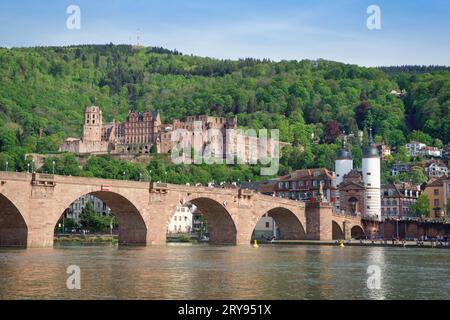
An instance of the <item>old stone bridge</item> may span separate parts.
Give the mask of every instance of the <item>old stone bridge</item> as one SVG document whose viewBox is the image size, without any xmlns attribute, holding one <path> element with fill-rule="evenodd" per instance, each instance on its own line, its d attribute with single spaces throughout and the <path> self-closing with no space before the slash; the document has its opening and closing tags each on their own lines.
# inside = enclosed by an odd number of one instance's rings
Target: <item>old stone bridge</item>
<svg viewBox="0 0 450 320">
<path fill-rule="evenodd" d="M 53 247 L 54 228 L 64 211 L 70 204 L 83 195 L 91 194 L 105 202 L 119 222 L 119 244 L 165 244 L 167 227 L 178 206 L 193 203 L 207 219 L 211 242 L 229 244 L 249 244 L 256 224 L 261 217 L 267 213 L 274 218 L 279 228 L 281 238 L 287 240 L 327 240 L 349 238 L 353 235 L 364 233 L 360 218 L 333 214 L 331 205 L 324 203 L 306 203 L 262 195 L 249 190 L 236 188 L 232 189 L 188 186 L 156 183 L 127 181 L 39 174 L 0 172 L 0 246 Z"/>
</svg>

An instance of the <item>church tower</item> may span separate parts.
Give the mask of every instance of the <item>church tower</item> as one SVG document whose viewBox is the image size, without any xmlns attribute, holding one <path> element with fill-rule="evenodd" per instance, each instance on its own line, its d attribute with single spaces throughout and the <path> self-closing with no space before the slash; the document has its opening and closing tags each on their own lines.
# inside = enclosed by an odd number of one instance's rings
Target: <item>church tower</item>
<svg viewBox="0 0 450 320">
<path fill-rule="evenodd" d="M 84 117 L 83 138 L 83 142 L 96 142 L 96 141 L 100 142 L 102 139 L 102 112 L 98 106 L 88 106 L 85 110 Z"/>
<path fill-rule="evenodd" d="M 339 185 L 342 183 L 344 176 L 353 170 L 353 160 L 351 152 L 348 150 L 346 140 L 344 137 L 343 147 L 336 153 L 335 165 L 336 179 L 336 209 L 340 212 L 340 200 Z"/>
<path fill-rule="evenodd" d="M 380 186 L 381 188 L 380 167 L 380 157 L 378 149 L 374 144 L 372 136 L 372 129 L 370 129 L 369 144 L 364 150 L 363 154 L 362 165 L 362 171 L 364 184 L 366 189 L 365 196 L 365 206 L 366 204 L 365 213 L 369 216 L 375 218 L 379 221 L 381 221 L 381 193 Z"/>
</svg>

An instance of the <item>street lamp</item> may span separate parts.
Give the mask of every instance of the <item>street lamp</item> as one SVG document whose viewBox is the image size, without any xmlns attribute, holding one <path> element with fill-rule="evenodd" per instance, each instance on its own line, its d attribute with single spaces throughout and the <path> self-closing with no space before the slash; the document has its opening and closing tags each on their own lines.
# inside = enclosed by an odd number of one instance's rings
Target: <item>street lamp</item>
<svg viewBox="0 0 450 320">
<path fill-rule="evenodd" d="M 8 171 L 8 161 L 6 161 L 5 164 L 5 171 Z"/>
<path fill-rule="evenodd" d="M 27 173 L 31 172 L 30 171 L 30 163 L 27 163 Z"/>
<path fill-rule="evenodd" d="M 165 183 L 167 183 L 167 176 L 168 172 L 166 170 L 165 172 Z"/>
<path fill-rule="evenodd" d="M 52 171 L 54 176 L 55 172 L 55 161 L 52 161 L 52 167 L 53 165 L 52 170 L 54 171 Z"/>
<path fill-rule="evenodd" d="M 32 173 L 35 173 L 35 161 L 33 158 L 32 163 L 32 167 L 31 170 L 32 168 Z"/>
</svg>

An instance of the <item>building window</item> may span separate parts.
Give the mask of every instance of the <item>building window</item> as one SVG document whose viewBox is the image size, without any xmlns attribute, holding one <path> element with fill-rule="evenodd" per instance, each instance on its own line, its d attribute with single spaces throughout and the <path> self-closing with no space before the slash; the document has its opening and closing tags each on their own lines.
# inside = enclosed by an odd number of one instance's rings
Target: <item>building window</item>
<svg viewBox="0 0 450 320">
<path fill-rule="evenodd" d="M 437 207 L 439 206 L 439 199 L 434 199 L 434 206 Z"/>
<path fill-rule="evenodd" d="M 268 222 L 265 223 L 266 228 L 270 228 L 270 223 Z"/>
<path fill-rule="evenodd" d="M 439 189 L 434 189 L 434 194 L 435 196 L 439 195 Z"/>
</svg>

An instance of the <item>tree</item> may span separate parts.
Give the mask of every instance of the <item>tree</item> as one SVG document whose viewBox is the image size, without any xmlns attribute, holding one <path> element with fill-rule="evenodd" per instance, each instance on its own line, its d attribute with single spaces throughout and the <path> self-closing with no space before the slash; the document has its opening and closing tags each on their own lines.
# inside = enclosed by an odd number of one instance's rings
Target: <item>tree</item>
<svg viewBox="0 0 450 320">
<path fill-rule="evenodd" d="M 425 217 L 429 217 L 430 213 L 429 208 L 429 197 L 425 194 L 421 194 L 423 195 L 420 195 L 416 201 L 416 202 L 411 205 L 410 209 L 412 213 L 423 218 Z"/>
<path fill-rule="evenodd" d="M 355 111 L 356 120 L 358 125 L 360 129 L 364 128 L 364 122 L 366 118 L 368 110 L 370 109 L 370 105 L 369 105 L 368 101 L 362 101 L 361 103 L 356 106 Z"/>
<path fill-rule="evenodd" d="M 400 163 L 406 163 L 410 161 L 410 156 L 405 146 L 401 146 L 399 147 L 398 147 L 397 151 L 394 155 L 394 158 L 395 162 Z"/>
<path fill-rule="evenodd" d="M 411 179 L 414 184 L 416 184 L 420 185 L 427 182 L 428 180 L 428 179 L 423 170 L 422 167 L 416 166 L 414 166 L 411 171 Z"/>
<path fill-rule="evenodd" d="M 415 130 L 410 135 L 410 139 L 411 141 L 415 141 L 423 143 L 427 145 L 432 145 L 433 143 L 433 139 L 430 135 L 425 133 L 421 131 Z"/>
<path fill-rule="evenodd" d="M 64 227 L 68 230 L 75 229 L 73 228 L 78 228 L 79 226 L 79 225 L 74 219 L 70 218 L 66 218 L 65 220 L 64 218 Z"/>
<path fill-rule="evenodd" d="M 324 142 L 330 144 L 330 143 L 334 143 L 341 133 L 340 125 L 337 121 L 331 120 L 329 120 L 326 125 L 323 138 Z"/>
<path fill-rule="evenodd" d="M 16 135 L 14 131 L 10 129 L 2 127 L 1 129 L 0 127 L 0 152 L 5 151 L 12 151 L 15 147 L 17 142 L 16 139 Z"/>
<path fill-rule="evenodd" d="M 290 97 L 286 110 L 286 116 L 288 116 L 293 112 L 297 110 L 297 101 L 296 97 L 292 94 Z"/>
<path fill-rule="evenodd" d="M 80 222 L 82 227 L 92 231 L 106 231 L 110 229 L 111 223 L 116 220 L 111 216 L 101 216 L 95 211 L 91 202 L 87 202 L 85 206 L 82 210 L 80 217 Z M 112 227 L 118 226 L 116 222 Z"/>
</svg>

